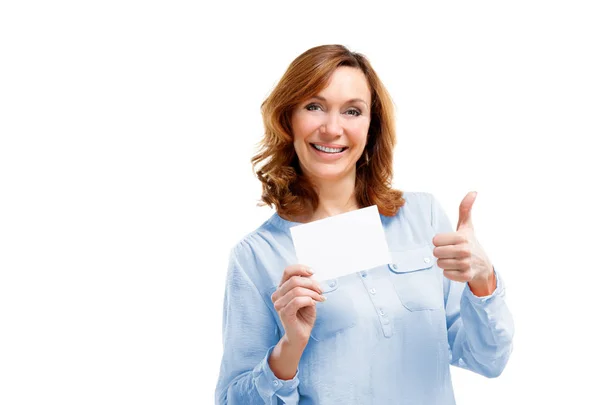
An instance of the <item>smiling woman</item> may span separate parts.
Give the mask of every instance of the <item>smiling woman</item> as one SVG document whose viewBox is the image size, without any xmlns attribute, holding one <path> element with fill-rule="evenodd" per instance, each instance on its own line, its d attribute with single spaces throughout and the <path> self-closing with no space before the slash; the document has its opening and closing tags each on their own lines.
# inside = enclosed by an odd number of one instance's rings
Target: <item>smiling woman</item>
<svg viewBox="0 0 600 405">
<path fill-rule="evenodd" d="M 504 300 L 504 285 L 474 235 L 470 213 L 476 194 L 470 192 L 461 203 L 459 222 L 455 233 L 445 213 L 431 193 L 402 191 L 391 189 L 393 149 L 396 143 L 392 100 L 366 58 L 338 44 L 313 47 L 295 59 L 262 106 L 265 132 L 260 151 L 251 159 L 263 187 L 262 204 L 276 207 L 277 213 L 233 247 L 230 256 L 223 312 L 223 356 L 215 397 L 217 404 L 443 404 L 455 404 L 449 369 L 451 364 L 491 377 L 500 375 L 512 351 L 513 320 Z M 317 281 L 307 264 L 297 263 L 290 227 L 373 205 L 377 206 L 393 262 L 335 279 Z"/>
<path fill-rule="evenodd" d="M 307 222 L 334 214 L 320 211 L 317 201 L 335 198 L 345 200 L 343 211 L 377 204 L 383 215 L 394 215 L 403 203 L 402 193 L 391 188 L 393 149 L 396 143 L 393 104 L 391 98 L 368 60 L 363 55 L 349 52 L 344 46 L 326 45 L 313 48 L 300 55 L 290 66 L 262 106 L 265 135 L 261 143 L 261 151 L 251 159 L 258 178 L 263 184 L 263 204 L 274 205 L 282 217 Z"/>
</svg>

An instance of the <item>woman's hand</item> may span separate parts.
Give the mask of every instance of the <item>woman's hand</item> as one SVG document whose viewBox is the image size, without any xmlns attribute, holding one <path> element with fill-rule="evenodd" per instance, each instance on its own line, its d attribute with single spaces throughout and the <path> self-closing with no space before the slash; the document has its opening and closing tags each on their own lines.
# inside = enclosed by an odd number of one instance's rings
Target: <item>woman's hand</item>
<svg viewBox="0 0 600 405">
<path fill-rule="evenodd" d="M 462 282 L 468 282 L 473 294 L 480 296 L 490 295 L 494 291 L 496 283 L 493 271 L 493 266 L 483 249 L 475 237 L 475 233 L 471 218 L 471 210 L 477 193 L 470 192 L 462 201 L 459 208 L 459 218 L 456 232 L 437 234 L 433 239 L 434 248 L 433 253 L 438 259 L 437 263 L 438 267 L 444 270 L 444 276 L 452 280 Z"/>
<path fill-rule="evenodd" d="M 321 295 L 322 291 L 317 281 L 309 276 L 313 274 L 307 266 L 296 264 L 285 268 L 280 284 L 276 291 L 272 294 L 271 299 L 285 329 L 285 338 L 291 345 L 304 347 L 307 344 L 316 319 L 316 301 L 325 301 L 325 297 Z"/>
</svg>

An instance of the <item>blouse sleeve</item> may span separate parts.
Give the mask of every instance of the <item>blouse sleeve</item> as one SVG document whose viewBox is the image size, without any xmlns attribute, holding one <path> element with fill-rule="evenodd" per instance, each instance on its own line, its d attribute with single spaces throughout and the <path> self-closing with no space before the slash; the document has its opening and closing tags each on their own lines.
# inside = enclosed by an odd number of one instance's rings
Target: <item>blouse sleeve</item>
<svg viewBox="0 0 600 405">
<path fill-rule="evenodd" d="M 243 269 L 250 261 L 244 259 L 243 248 L 239 245 L 231 251 L 227 275 L 223 309 L 222 337 L 223 341 L 223 353 L 218 381 L 215 393 L 215 402 L 219 405 L 285 404 L 289 405 L 297 404 L 299 400 L 298 388 L 298 371 L 292 380 L 281 380 L 274 375 L 268 364 L 268 358 L 280 338 L 276 322 L 266 303 L 255 285 Z"/>
<path fill-rule="evenodd" d="M 514 326 L 513 319 L 505 300 L 505 289 L 502 279 L 494 267 L 496 279 L 496 287 L 491 295 L 482 297 L 475 296 L 466 283 L 458 282 L 444 278 L 444 297 L 450 359 L 451 364 L 472 371 L 490 378 L 499 376 L 505 368 L 512 351 L 512 340 L 514 333 Z M 436 233 L 454 232 L 452 225 L 438 201 L 431 194 L 432 208 L 432 225 Z"/>
</svg>

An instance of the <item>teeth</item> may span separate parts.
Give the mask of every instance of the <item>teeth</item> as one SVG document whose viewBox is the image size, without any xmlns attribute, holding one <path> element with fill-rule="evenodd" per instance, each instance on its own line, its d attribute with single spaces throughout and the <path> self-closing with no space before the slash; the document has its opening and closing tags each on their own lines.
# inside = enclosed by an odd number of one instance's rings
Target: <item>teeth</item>
<svg viewBox="0 0 600 405">
<path fill-rule="evenodd" d="M 324 152 L 331 153 L 338 153 L 344 150 L 344 148 L 332 148 L 324 147 L 319 145 L 313 144 L 314 147 L 319 150 Z"/>
</svg>

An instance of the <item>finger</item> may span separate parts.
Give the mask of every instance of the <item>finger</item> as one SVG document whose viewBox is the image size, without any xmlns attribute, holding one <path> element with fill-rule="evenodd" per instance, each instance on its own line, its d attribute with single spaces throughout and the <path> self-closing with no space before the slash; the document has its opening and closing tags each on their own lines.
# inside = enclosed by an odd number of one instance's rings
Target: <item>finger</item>
<svg viewBox="0 0 600 405">
<path fill-rule="evenodd" d="M 435 246 L 442 246 L 463 244 L 468 242 L 467 236 L 462 233 L 456 232 L 451 232 L 449 233 L 440 233 L 435 235 L 432 241 Z"/>
<path fill-rule="evenodd" d="M 299 264 L 292 264 L 294 265 L 287 266 L 284 270 L 282 278 L 280 282 L 279 286 L 283 285 L 287 280 L 296 275 L 299 276 L 309 277 L 315 273 L 310 269 L 310 267 L 305 265 Z"/>
<path fill-rule="evenodd" d="M 324 293 L 316 279 L 299 276 L 293 276 L 289 279 L 275 291 L 277 298 L 284 296 L 289 291 L 296 287 L 302 287 L 313 290 L 320 294 Z"/>
<path fill-rule="evenodd" d="M 469 258 L 465 259 L 437 259 L 437 266 L 442 269 L 446 270 L 450 270 L 465 271 L 470 270 L 471 266 L 471 262 Z"/>
<path fill-rule="evenodd" d="M 302 297 L 297 297 L 293 299 L 289 302 L 287 306 L 285 306 L 281 312 L 282 316 L 289 317 L 294 317 L 299 309 L 310 306 L 316 305 L 316 303 L 311 297 L 305 296 L 300 296 Z"/>
<path fill-rule="evenodd" d="M 474 202 L 478 192 L 469 192 L 463 199 L 459 207 L 459 217 L 457 226 L 457 230 L 468 227 L 473 228 L 471 213 Z"/>
<path fill-rule="evenodd" d="M 471 250 L 468 244 L 460 244 L 456 245 L 452 245 L 440 246 L 433 249 L 433 255 L 438 258 L 443 259 L 460 259 L 467 258 L 471 256 Z"/>
<path fill-rule="evenodd" d="M 276 311 L 279 311 L 285 307 L 294 299 L 298 297 L 310 297 L 316 301 L 323 302 L 327 299 L 326 298 L 313 290 L 307 288 L 301 287 L 295 287 L 280 298 L 275 301 L 274 304 Z"/>
<path fill-rule="evenodd" d="M 467 282 L 471 280 L 471 276 L 469 272 L 456 270 L 443 270 L 443 275 L 447 278 L 454 281 L 463 282 Z"/>
<path fill-rule="evenodd" d="M 320 294 L 324 293 L 318 282 L 314 279 L 301 276 L 294 275 L 279 287 L 275 290 L 271 297 L 273 303 L 282 297 L 294 288 L 299 287 L 303 287 L 309 289 L 311 289 Z"/>
</svg>

